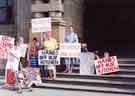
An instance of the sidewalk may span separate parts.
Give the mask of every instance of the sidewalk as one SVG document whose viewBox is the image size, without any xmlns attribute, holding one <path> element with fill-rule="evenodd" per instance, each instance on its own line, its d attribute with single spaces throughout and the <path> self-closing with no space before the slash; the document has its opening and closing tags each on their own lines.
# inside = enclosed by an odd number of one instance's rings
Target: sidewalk
<svg viewBox="0 0 135 96">
<path fill-rule="evenodd" d="M 12 90 L 6 89 L 1 86 L 3 86 L 4 76 L 0 76 L 0 96 L 135 96 L 133 95 L 127 94 L 123 95 L 125 94 L 119 94 L 115 95 L 117 94 L 105 93 L 91 92 L 74 91 L 70 90 L 71 91 L 64 90 L 60 90 L 56 89 L 58 90 L 43 88 L 33 88 L 33 90 L 34 91 L 30 92 L 26 89 L 24 89 L 22 94 L 18 94 L 16 90 Z M 43 86 L 45 84 L 44 82 Z"/>
</svg>

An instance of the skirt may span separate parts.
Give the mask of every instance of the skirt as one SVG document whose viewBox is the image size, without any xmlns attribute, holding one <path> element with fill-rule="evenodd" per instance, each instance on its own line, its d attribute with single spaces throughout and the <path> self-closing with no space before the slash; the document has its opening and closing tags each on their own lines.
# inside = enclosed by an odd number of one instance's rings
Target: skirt
<svg viewBox="0 0 135 96">
<path fill-rule="evenodd" d="M 78 58 L 63 58 L 63 64 L 80 64 L 80 59 Z"/>
</svg>

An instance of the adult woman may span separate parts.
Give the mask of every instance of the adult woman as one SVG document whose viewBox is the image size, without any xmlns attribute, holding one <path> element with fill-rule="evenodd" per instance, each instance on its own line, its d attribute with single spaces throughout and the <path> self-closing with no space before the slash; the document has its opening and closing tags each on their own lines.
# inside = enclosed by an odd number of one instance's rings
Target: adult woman
<svg viewBox="0 0 135 96">
<path fill-rule="evenodd" d="M 33 38 L 33 39 L 28 48 L 28 56 L 30 67 L 34 68 L 38 67 L 38 51 L 39 47 L 37 38 Z"/>
<path fill-rule="evenodd" d="M 6 66 L 5 75 L 5 82 L 7 85 L 12 84 L 14 84 L 14 80 L 16 80 L 15 77 L 17 73 L 19 70 L 19 65 L 21 54 L 20 48 L 20 44 L 16 39 L 14 48 L 10 51 L 7 62 Z"/>
<path fill-rule="evenodd" d="M 78 43 L 78 36 L 77 35 L 74 31 L 72 27 L 73 26 L 69 26 L 67 29 L 67 31 L 65 35 L 65 38 L 64 42 L 67 43 Z M 70 58 L 64 58 L 64 64 L 66 64 L 66 68 L 64 72 L 72 72 L 72 68 L 73 64 L 79 63 L 77 62 L 79 61 L 78 58 L 72 58 L 68 57 Z"/>
</svg>

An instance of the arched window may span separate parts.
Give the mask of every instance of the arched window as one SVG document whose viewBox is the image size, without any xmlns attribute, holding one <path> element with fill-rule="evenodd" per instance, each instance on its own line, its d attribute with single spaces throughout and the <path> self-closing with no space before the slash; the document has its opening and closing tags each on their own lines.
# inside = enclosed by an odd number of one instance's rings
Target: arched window
<svg viewBox="0 0 135 96">
<path fill-rule="evenodd" d="M 0 0 L 0 24 L 8 24 L 13 23 L 11 19 L 12 19 L 13 7 L 13 0 Z"/>
</svg>

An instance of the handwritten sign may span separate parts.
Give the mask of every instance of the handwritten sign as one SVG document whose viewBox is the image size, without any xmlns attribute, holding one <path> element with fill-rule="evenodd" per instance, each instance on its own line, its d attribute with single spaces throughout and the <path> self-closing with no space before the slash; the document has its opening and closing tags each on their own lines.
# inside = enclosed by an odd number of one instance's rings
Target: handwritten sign
<svg viewBox="0 0 135 96">
<path fill-rule="evenodd" d="M 80 57 L 81 50 L 81 46 L 80 43 L 61 43 L 60 46 L 60 56 L 63 57 L 78 57 L 76 58 Z"/>
<path fill-rule="evenodd" d="M 0 35 L 0 58 L 2 59 L 6 59 L 9 53 L 9 51 L 13 49 L 14 45 L 14 38 L 8 37 L 9 36 Z"/>
<path fill-rule="evenodd" d="M 46 32 L 50 32 L 51 30 L 51 18 L 49 17 L 47 18 L 39 18 L 33 19 L 31 20 L 32 24 L 32 31 L 33 33 Z"/>
<path fill-rule="evenodd" d="M 38 61 L 39 65 L 50 65 L 48 64 L 59 65 L 60 64 L 60 60 L 59 51 L 57 50 L 41 50 L 38 52 L 38 56 L 39 60 Z"/>
<path fill-rule="evenodd" d="M 97 75 L 109 73 L 115 72 L 119 71 L 119 67 L 118 63 L 117 58 L 116 56 L 112 56 L 112 57 L 100 59 L 99 60 L 95 60 L 95 64 L 96 72 Z"/>
</svg>

